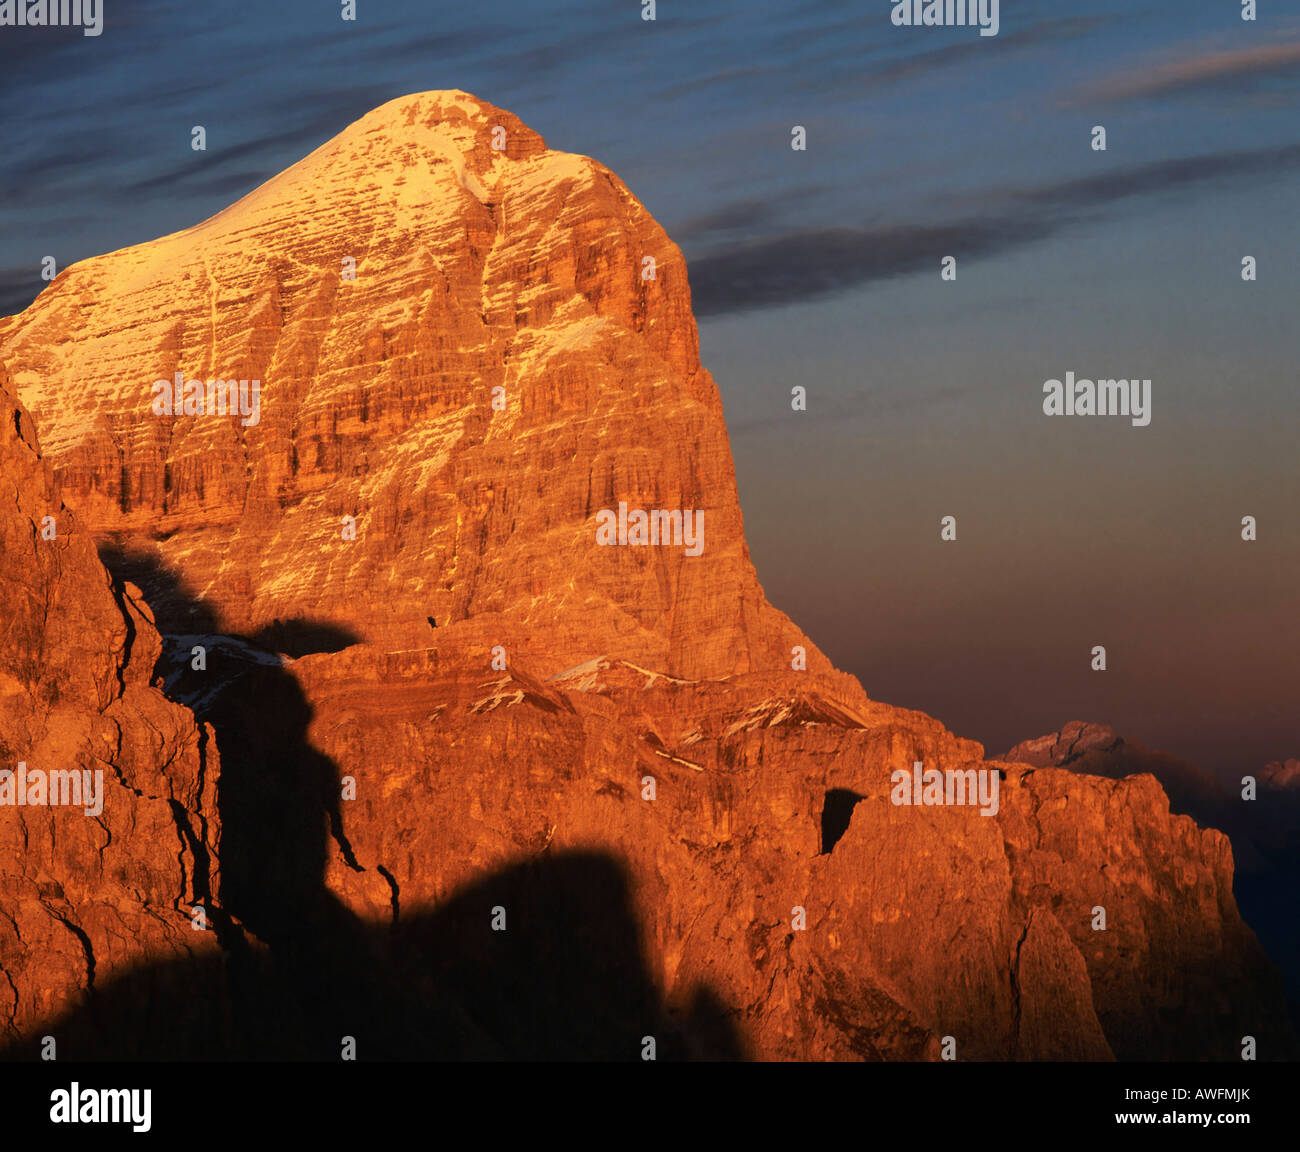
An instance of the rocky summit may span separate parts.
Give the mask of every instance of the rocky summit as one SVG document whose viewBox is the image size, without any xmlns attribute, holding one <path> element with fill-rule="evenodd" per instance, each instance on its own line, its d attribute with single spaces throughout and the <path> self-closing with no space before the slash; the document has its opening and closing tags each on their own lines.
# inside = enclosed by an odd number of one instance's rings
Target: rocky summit
<svg viewBox="0 0 1300 1152">
<path fill-rule="evenodd" d="M 188 231 L 69 267 L 24 315 L 0 324 L 4 361 L 39 428 L 68 498 L 102 539 L 181 576 L 188 595 L 210 607 L 224 629 L 245 631 L 299 616 L 339 625 L 391 650 L 430 642 L 429 624 L 464 623 L 557 671 L 608 647 L 677 675 L 718 676 L 790 662 L 789 648 L 807 641 L 763 599 L 747 555 L 719 396 L 701 363 L 682 254 L 618 178 L 591 159 L 552 151 L 514 116 L 458 92 L 418 96 L 385 105 L 225 211 Z M 631 508 L 704 511 L 705 560 L 681 548 L 600 547 L 593 518 L 623 501 Z M 247 382 L 250 415 L 187 414 L 154 388 L 192 382 Z M 159 605 L 170 628 L 178 601 Z"/>
<path fill-rule="evenodd" d="M 0 475 L 13 497 L 0 506 L 0 770 L 103 772 L 103 813 L 49 803 L 0 806 L 0 1044 L 23 1059 L 53 1035 L 63 1056 L 336 1059 L 345 1036 L 363 1058 L 658 1058 L 1239 1060 L 1247 1036 L 1266 1060 L 1293 1055 L 1280 977 L 1236 909 L 1228 838 L 1171 809 L 1153 776 L 1110 779 L 985 755 L 928 716 L 872 701 L 764 597 L 746 548 L 722 406 L 699 351 L 683 255 L 616 176 L 591 159 L 555 152 L 514 116 L 462 92 L 437 92 L 390 102 L 218 215 L 184 232 L 71 266 L 23 313 L 0 322 Z M 997 798 L 983 808 L 952 797 L 979 779 Z"/>
</svg>

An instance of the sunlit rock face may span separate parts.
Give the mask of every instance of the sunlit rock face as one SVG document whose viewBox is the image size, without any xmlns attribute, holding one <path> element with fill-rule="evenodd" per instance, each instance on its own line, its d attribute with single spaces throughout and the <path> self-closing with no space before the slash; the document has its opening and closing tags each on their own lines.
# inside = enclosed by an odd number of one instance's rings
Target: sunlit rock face
<svg viewBox="0 0 1300 1152">
<path fill-rule="evenodd" d="M 553 152 L 515 117 L 463 93 L 445 91 L 388 103 L 229 209 L 188 231 L 70 267 L 25 313 L 0 322 L 5 384 L 0 473 L 19 496 L 1 511 L 0 767 L 103 767 L 104 816 L 0 808 L 0 1024 L 11 1051 L 26 1055 L 44 1028 L 102 1055 L 338 1057 L 339 1036 L 355 1036 L 365 1055 L 639 1058 L 647 1035 L 666 1056 L 864 1059 L 1239 1059 L 1241 1036 L 1256 1036 L 1262 1059 L 1290 1053 L 1280 980 L 1236 910 L 1227 838 L 1176 815 L 1151 777 L 1115 780 L 996 760 L 926 715 L 874 702 L 765 600 L 747 555 L 722 407 L 699 353 L 682 255 L 617 178 L 591 159 Z M 900 784 L 922 771 L 984 774 L 996 804 L 900 803 Z M 187 383 L 233 379 L 236 411 L 201 414 Z M 187 1005 L 153 1033 L 163 988 Z M 639 544 L 639 513 L 660 513 L 658 543 Z M 671 513 L 690 514 L 694 542 L 673 537 Z M 51 507 L 61 528 L 56 542 L 39 532 Z"/>
<path fill-rule="evenodd" d="M 190 230 L 72 266 L 22 315 L 0 323 L 2 355 L 39 427 L 68 499 L 102 537 L 183 573 L 189 592 L 215 609 L 224 627 L 244 631 L 300 616 L 339 622 L 392 649 L 428 639 L 429 625 L 470 620 L 513 649 L 532 651 L 558 671 L 605 646 L 684 675 L 718 675 L 790 661 L 790 648 L 808 641 L 765 601 L 748 558 L 718 391 L 700 361 L 682 254 L 617 177 L 592 159 L 553 151 L 514 116 L 457 91 L 414 96 L 385 105 L 225 211 Z M 700 555 L 680 546 L 604 547 L 597 543 L 598 512 L 623 502 L 630 510 L 703 511 Z M 183 383 L 249 381 L 238 415 L 184 415 Z M 155 415 L 155 382 L 177 383 L 182 415 Z"/>
<path fill-rule="evenodd" d="M 15 399 L 7 375 L 0 371 L 0 560 L 0 1042 L 13 1039 L 38 1023 L 88 1002 L 96 987 L 108 986 L 145 956 L 164 962 L 178 975 L 218 955 L 214 934 L 192 932 L 191 909 L 207 888 L 210 840 L 199 814 L 215 807 L 216 758 L 189 709 L 168 701 L 149 681 L 162 646 L 148 607 L 135 586 L 113 588 L 84 524 L 65 507 L 29 415 Z M 139 986 L 142 997 L 158 994 L 162 980 L 146 979 Z M 220 988 L 219 963 L 212 976 Z"/>
</svg>

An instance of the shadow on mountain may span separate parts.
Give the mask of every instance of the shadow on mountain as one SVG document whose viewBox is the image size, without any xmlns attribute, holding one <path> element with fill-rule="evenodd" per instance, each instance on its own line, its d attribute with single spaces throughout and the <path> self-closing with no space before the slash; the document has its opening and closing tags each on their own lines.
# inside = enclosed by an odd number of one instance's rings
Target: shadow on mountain
<svg viewBox="0 0 1300 1152">
<path fill-rule="evenodd" d="M 263 947 L 222 916 L 227 952 L 201 960 L 140 967 L 96 990 L 83 1005 L 0 1052 L 0 1060 L 37 1060 L 44 1035 L 56 1037 L 60 1060 L 275 1061 L 338 1061 L 350 1036 L 359 1060 L 639 1060 L 646 1037 L 655 1037 L 656 1059 L 739 1059 L 745 1056 L 726 1008 L 708 988 L 698 988 L 684 1013 L 667 1010 L 646 968 L 625 874 L 617 861 L 602 853 L 561 853 L 512 866 L 458 891 L 447 903 L 389 926 L 363 923 L 326 895 L 318 902 L 315 919 L 302 915 Z M 491 928 L 495 908 L 505 909 L 505 931 Z"/>
<path fill-rule="evenodd" d="M 126 550 L 110 543 L 98 548 L 99 559 L 119 582 L 129 581 L 139 586 L 154 616 L 157 627 L 164 639 L 195 635 L 221 636 L 273 653 L 282 653 L 294 659 L 316 653 L 337 652 L 361 642 L 361 637 L 341 625 L 298 617 L 273 621 L 252 635 L 242 635 L 231 631 L 223 622 L 217 609 L 187 588 L 175 573 L 161 565 L 155 556 Z"/>
<path fill-rule="evenodd" d="M 490 1059 L 640 1060 L 647 1037 L 654 1037 L 656 1059 L 738 1059 L 746 1056 L 726 1006 L 704 986 L 680 1012 L 668 1007 L 648 968 L 625 869 L 613 855 L 594 852 L 544 852 L 469 883 L 432 910 L 407 910 L 392 876 L 380 869 L 392 892 L 392 921 L 361 921 L 326 888 L 323 880 L 331 837 L 349 866 L 361 872 L 345 834 L 338 765 L 309 745 L 312 710 L 294 676 L 270 652 L 286 642 L 344 646 L 356 640 L 329 626 L 298 620 L 254 637 L 220 635 L 216 614 L 187 595 L 181 583 L 154 563 L 107 554 L 113 572 L 139 585 L 160 623 L 175 630 L 155 670 L 170 698 L 187 704 L 213 729 L 222 765 L 216 800 L 221 824 L 220 887 L 198 836 L 188 838 L 197 863 L 194 887 L 221 950 L 196 959 L 143 966 L 93 989 L 78 1007 L 0 1052 L 0 1059 L 38 1059 L 43 1035 L 56 1037 L 60 1060 L 339 1060 L 350 1036 L 360 1060 Z M 204 637 L 205 668 L 193 668 L 195 637 Z"/>
</svg>

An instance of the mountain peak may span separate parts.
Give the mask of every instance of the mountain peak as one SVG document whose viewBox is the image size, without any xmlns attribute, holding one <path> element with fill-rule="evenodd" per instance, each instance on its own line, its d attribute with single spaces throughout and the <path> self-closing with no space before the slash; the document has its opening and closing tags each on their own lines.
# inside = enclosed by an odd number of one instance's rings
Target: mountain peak
<svg viewBox="0 0 1300 1152">
<path fill-rule="evenodd" d="M 443 126 L 452 126 L 467 122 L 491 127 L 499 124 L 511 129 L 522 129 L 528 136 L 540 140 L 540 136 L 527 127 L 512 113 L 461 89 L 419 91 L 395 98 L 371 110 L 343 134 L 359 129 L 370 131 L 385 127 L 397 132 L 414 127 L 436 130 Z"/>
<path fill-rule="evenodd" d="M 185 231 L 69 267 L 24 313 L 0 322 L 0 356 L 34 416 L 67 498 L 151 594 L 163 572 L 182 578 L 213 619 L 166 619 L 171 631 L 257 631 L 302 614 L 402 652 L 432 643 L 431 628 L 484 629 L 484 643 L 535 654 L 549 675 L 605 652 L 671 674 L 706 677 L 791 663 L 796 646 L 822 671 L 830 664 L 764 597 L 748 558 L 720 398 L 700 360 L 684 260 L 677 246 L 615 175 L 589 158 L 553 151 L 516 116 L 461 91 L 420 93 L 386 103 L 217 215 Z M 621 509 L 706 525 L 700 546 L 606 547 L 597 526 Z M 248 412 L 215 415 L 158 403 L 157 389 L 231 380 L 248 384 Z M 191 604 L 179 587 L 164 599 Z"/>
<path fill-rule="evenodd" d="M 1036 738 L 1020 742 L 1003 756 L 1005 760 L 1043 766 L 1050 764 L 1063 766 L 1092 751 L 1113 751 L 1125 742 L 1110 726 L 1100 723 L 1075 720 L 1066 723 L 1058 731 Z"/>
<path fill-rule="evenodd" d="M 992 761 L 930 717 L 870 701 L 764 598 L 748 556 L 720 398 L 699 357 L 683 255 L 619 179 L 594 161 L 552 152 L 514 118 L 463 93 L 430 93 L 386 104 L 209 222 L 69 269 L 21 315 L 0 321 L 0 480 L 18 496 L 0 509 L 0 765 L 100 772 L 109 792 L 101 824 L 63 808 L 0 821 L 0 1041 L 35 1046 L 52 1026 L 83 1056 L 127 1046 L 132 1057 L 319 1058 L 354 1030 L 372 1057 L 635 1058 L 647 1033 L 673 1051 L 795 1059 L 939 1057 L 942 1038 L 962 1036 L 962 1059 L 1232 1058 L 1244 1033 L 1286 1057 L 1281 982 L 1236 911 L 1227 839 L 1173 815 L 1155 780 L 1113 781 Z M 945 778 L 944 795 L 901 804 L 895 783 L 921 764 Z M 508 906 L 518 947 L 483 949 L 484 909 Z M 1046 741 L 1047 752 L 1114 740 L 1110 730 L 1074 723 Z M 204 409 L 216 380 L 239 382 L 240 412 Z M 988 820 L 965 803 L 975 779 L 996 789 Z M 31 420 L 7 394 L 6 369 L 42 431 L 39 457 Z M 194 965 L 199 950 L 229 949 L 229 965 Z M 218 932 L 192 932 L 195 905 L 208 908 Z M 156 403 L 175 379 L 191 404 Z M 1096 904 L 1111 912 L 1115 931 L 1093 931 Z M 66 1026 L 51 1010 L 85 1003 Z"/>
<path fill-rule="evenodd" d="M 317 149 L 210 220 L 177 235 L 192 239 L 193 234 L 219 222 L 242 229 L 248 226 L 247 216 L 312 208 L 340 201 L 348 205 L 360 191 L 373 208 L 427 209 L 422 196 L 434 191 L 471 193 L 482 205 L 501 199 L 497 187 L 508 166 L 548 156 L 552 167 L 576 176 L 593 164 L 588 158 L 548 152 L 544 139 L 516 116 L 462 90 L 415 93 L 386 102 L 354 122 Z"/>
<path fill-rule="evenodd" d="M 367 160 L 385 164 L 384 154 L 374 155 L 375 144 L 389 151 L 389 160 L 396 156 L 406 159 L 403 150 L 430 147 L 440 153 L 450 146 L 480 173 L 506 162 L 528 160 L 548 151 L 543 137 L 513 114 L 460 89 L 409 94 L 380 105 L 336 135 L 302 163 L 321 155 L 356 155 L 355 146 L 362 143 Z"/>
</svg>

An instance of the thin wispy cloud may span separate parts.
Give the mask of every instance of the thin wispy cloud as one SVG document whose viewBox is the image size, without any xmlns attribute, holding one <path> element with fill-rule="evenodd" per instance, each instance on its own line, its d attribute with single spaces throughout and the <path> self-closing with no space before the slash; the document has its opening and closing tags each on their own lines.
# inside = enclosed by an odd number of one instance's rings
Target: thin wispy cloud
<svg viewBox="0 0 1300 1152">
<path fill-rule="evenodd" d="M 698 316 L 716 316 L 805 301 L 899 276 L 936 273 L 940 258 L 950 255 L 966 260 L 997 256 L 1052 237 L 1114 204 L 1255 177 L 1288 173 L 1300 168 L 1300 143 L 1277 149 L 1260 149 L 1172 159 L 1118 168 L 1101 174 L 1032 187 L 994 189 L 981 196 L 987 210 L 941 226 L 908 223 L 789 232 L 717 248 L 693 260 L 686 244 L 694 307 Z"/>
<path fill-rule="evenodd" d="M 1289 80 L 1300 93 L 1300 37 L 1287 42 L 1259 45 L 1240 49 L 1192 50 L 1164 62 L 1148 61 L 1100 77 L 1073 94 L 1074 103 L 1085 103 L 1193 95 L 1218 95 L 1253 91 L 1266 84 Z"/>
<path fill-rule="evenodd" d="M 999 62 L 1010 54 L 1061 41 L 1069 41 L 1090 35 L 1114 22 L 1115 17 L 1107 15 L 1089 16 L 1042 20 L 1023 28 L 1005 33 L 992 40 L 977 40 L 945 45 L 884 63 L 868 71 L 853 89 L 859 91 L 895 84 L 924 75 L 970 65 L 982 65 Z"/>
</svg>

